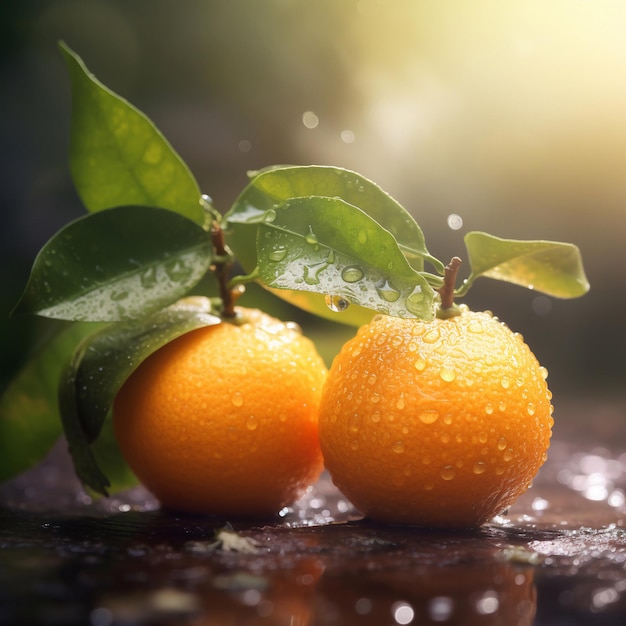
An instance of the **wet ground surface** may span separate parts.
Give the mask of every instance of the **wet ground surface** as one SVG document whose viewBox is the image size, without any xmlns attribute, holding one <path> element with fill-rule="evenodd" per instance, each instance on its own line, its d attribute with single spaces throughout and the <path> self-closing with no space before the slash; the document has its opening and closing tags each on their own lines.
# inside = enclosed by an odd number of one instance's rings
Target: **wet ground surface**
<svg viewBox="0 0 626 626">
<path fill-rule="evenodd" d="M 479 530 L 461 532 L 375 526 L 362 519 L 325 476 L 298 504 L 275 519 L 255 522 L 179 516 L 159 509 L 157 503 L 141 488 L 93 503 L 74 481 L 61 447 L 46 463 L 0 488 L 0 626 L 18 624 L 112 626 L 138 624 L 197 625 L 393 625 L 402 624 L 529 625 L 626 624 L 626 402 L 604 402 L 574 402 L 560 408 L 549 458 L 532 488 L 507 513 Z"/>
</svg>

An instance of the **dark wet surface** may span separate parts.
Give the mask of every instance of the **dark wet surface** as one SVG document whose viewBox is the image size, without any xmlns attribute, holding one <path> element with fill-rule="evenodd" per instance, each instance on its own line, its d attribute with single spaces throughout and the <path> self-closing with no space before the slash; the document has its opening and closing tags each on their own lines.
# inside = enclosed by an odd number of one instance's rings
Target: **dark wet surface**
<svg viewBox="0 0 626 626">
<path fill-rule="evenodd" d="M 95 504 L 75 483 L 61 447 L 46 463 L 0 489 L 0 625 L 29 624 L 112 626 L 138 624 L 207 625 L 383 625 L 410 624 L 527 625 L 625 624 L 626 614 L 626 402 L 573 403 L 560 408 L 549 458 L 532 488 L 505 515 L 476 531 L 435 531 L 377 526 L 362 520 L 326 477 L 294 507 L 275 519 L 255 522 L 179 516 L 159 509 L 155 501 L 140 488 Z M 216 542 L 216 531 L 231 523 L 223 542 Z"/>
</svg>

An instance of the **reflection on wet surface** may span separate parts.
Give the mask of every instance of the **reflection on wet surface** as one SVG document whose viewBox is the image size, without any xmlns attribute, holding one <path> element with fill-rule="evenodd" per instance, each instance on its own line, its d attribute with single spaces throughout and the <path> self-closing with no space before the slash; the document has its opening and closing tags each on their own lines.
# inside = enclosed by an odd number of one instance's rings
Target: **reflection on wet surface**
<svg viewBox="0 0 626 626">
<path fill-rule="evenodd" d="M 626 418 L 622 405 L 611 408 L 611 419 L 564 423 L 556 432 L 549 458 L 532 488 L 508 512 L 479 530 L 453 532 L 377 526 L 364 521 L 325 476 L 295 507 L 282 511 L 279 518 L 258 522 L 179 516 L 160 510 L 156 502 L 140 488 L 110 499 L 93 502 L 68 476 L 67 458 L 59 449 L 48 462 L 0 489 L 0 624 L 86 624 L 102 626 L 139 624 L 214 625 L 394 625 L 401 624 L 528 625 L 623 624 L 626 620 L 626 469 Z M 216 541 L 216 531 L 232 523 L 231 541 Z"/>
</svg>

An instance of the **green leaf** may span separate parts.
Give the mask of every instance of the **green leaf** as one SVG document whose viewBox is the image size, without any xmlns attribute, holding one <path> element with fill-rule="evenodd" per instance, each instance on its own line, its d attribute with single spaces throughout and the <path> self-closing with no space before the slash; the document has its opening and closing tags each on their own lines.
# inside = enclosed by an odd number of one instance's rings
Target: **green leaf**
<svg viewBox="0 0 626 626">
<path fill-rule="evenodd" d="M 281 203 L 294 198 L 318 197 L 339 198 L 361 210 L 394 236 L 400 249 L 413 269 L 422 271 L 425 259 L 433 264 L 439 272 L 443 273 L 443 265 L 431 256 L 426 247 L 422 231 L 409 213 L 390 196 L 374 183 L 354 172 L 340 168 L 321 166 L 287 166 L 267 168 L 256 174 L 223 219 L 228 243 L 246 272 L 252 272 L 257 265 L 256 246 L 258 224 Z M 273 292 L 293 304 L 305 310 L 333 320 L 356 325 L 364 324 L 372 318 L 372 311 L 355 305 L 339 316 L 328 309 L 322 296 L 318 293 L 287 290 Z"/>
<path fill-rule="evenodd" d="M 466 234 L 465 241 L 470 263 L 471 273 L 466 282 L 466 290 L 476 278 L 483 276 L 516 284 L 559 298 L 572 298 L 584 295 L 589 289 L 589 284 L 586 278 L 579 249 L 573 244 L 541 240 L 529 241 L 503 239 L 481 232 L 471 232 Z"/>
<path fill-rule="evenodd" d="M 364 212 L 339 198 L 309 197 L 292 199 L 276 206 L 259 226 L 257 253 L 258 257 L 259 279 L 271 288 L 300 290 L 341 297 L 347 301 L 389 315 L 432 319 L 434 291 L 425 278 L 410 266 L 393 236 Z"/>
<path fill-rule="evenodd" d="M 204 223 L 204 213 L 200 203 L 201 194 L 197 182 L 181 158 L 148 118 L 140 111 L 99 82 L 87 69 L 81 59 L 64 44 L 59 44 L 66 61 L 72 85 L 72 112 L 70 138 L 70 168 L 76 188 L 86 208 L 92 212 L 123 205 L 141 205 L 170 209 L 200 224 Z"/>
<path fill-rule="evenodd" d="M 109 325 L 86 339 L 76 350 L 64 373 L 59 386 L 59 402 L 65 433 L 77 474 L 84 484 L 96 492 L 105 495 L 111 483 L 110 478 L 117 475 L 118 484 L 113 483 L 113 490 L 127 485 L 131 474 L 115 446 L 107 419 L 114 398 L 125 381 L 146 358 L 170 341 L 194 329 L 220 323 L 220 318 L 212 314 L 210 301 L 206 298 L 192 297 L 183 300 L 143 320 Z"/>
<path fill-rule="evenodd" d="M 37 352 L 18 373 L 5 390 L 0 400 L 0 483 L 38 463 L 63 432 L 57 403 L 57 388 L 62 369 L 78 342 L 99 326 L 92 324 L 72 324 L 62 330 L 44 347 Z"/>
<path fill-rule="evenodd" d="M 213 249 L 208 232 L 187 218 L 167 210 L 139 206 L 113 208 L 80 218 L 64 227 L 43 247 L 36 259 L 24 293 L 15 310 L 21 313 L 35 313 L 46 317 L 84 321 L 119 321 L 143 316 L 170 304 L 187 293 L 204 276 L 212 261 Z"/>
</svg>

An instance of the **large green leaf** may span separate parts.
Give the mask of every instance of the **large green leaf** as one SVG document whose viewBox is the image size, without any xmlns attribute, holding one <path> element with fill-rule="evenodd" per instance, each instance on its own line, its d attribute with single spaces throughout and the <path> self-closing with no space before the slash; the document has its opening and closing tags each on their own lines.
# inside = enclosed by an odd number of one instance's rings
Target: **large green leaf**
<svg viewBox="0 0 626 626">
<path fill-rule="evenodd" d="M 72 110 L 70 144 L 70 166 L 75 186 L 86 208 L 92 212 L 123 205 L 140 205 L 164 208 L 177 212 L 202 225 L 205 214 L 200 203 L 201 194 L 197 182 L 181 158 L 148 118 L 140 111 L 99 82 L 87 69 L 81 59 L 62 42 L 60 47 L 66 61 L 72 85 Z"/>
<path fill-rule="evenodd" d="M 57 404 L 57 393 L 58 381 L 64 365 L 79 341 L 100 326 L 92 324 L 73 324 L 65 328 L 33 356 L 17 374 L 5 390 L 0 400 L 0 482 L 5 480 L 27 469 L 40 461 L 63 432 Z"/>
<path fill-rule="evenodd" d="M 64 429 L 77 474 L 84 484 L 98 493 L 106 494 L 109 485 L 116 489 L 127 485 L 125 478 L 130 475 L 112 440 L 110 425 L 104 425 L 115 396 L 127 378 L 151 354 L 170 341 L 194 329 L 220 323 L 220 318 L 212 314 L 210 301 L 206 298 L 192 297 L 183 300 L 142 320 L 109 325 L 86 339 L 76 350 L 64 372 L 59 387 L 59 401 Z M 121 484 L 111 484 L 112 476 L 120 477 Z M 99 440 L 104 428 L 104 438 Z"/>
<path fill-rule="evenodd" d="M 314 196 L 340 199 L 360 209 L 393 235 L 409 263 L 415 270 L 422 271 L 425 259 L 432 263 L 438 271 L 443 272 L 441 264 L 428 253 L 422 231 L 409 213 L 375 183 L 354 172 L 341 168 L 322 166 L 290 166 L 269 168 L 257 174 L 238 198 L 224 219 L 227 241 L 245 270 L 250 273 L 257 265 L 256 244 L 258 225 L 269 212 L 270 216 L 277 205 L 290 199 Z M 322 295 L 317 293 L 288 290 L 282 290 L 273 292 L 300 308 L 327 318 L 350 324 L 360 325 L 370 320 L 373 314 L 371 310 L 354 305 L 340 315 L 329 310 Z"/>
<path fill-rule="evenodd" d="M 584 295 L 590 288 L 584 271 L 579 249 L 573 244 L 550 241 L 528 241 L 503 239 L 481 232 L 466 233 L 465 240 L 469 258 L 471 273 L 466 282 L 465 291 L 477 277 L 483 276 L 512 283 L 533 289 L 558 298 L 572 298 Z"/>
<path fill-rule="evenodd" d="M 276 207 L 259 226 L 257 254 L 260 280 L 269 287 L 309 291 L 324 295 L 339 296 L 347 301 L 382 313 L 404 317 L 432 318 L 434 291 L 423 276 L 411 267 L 399 248 L 395 238 L 364 212 L 339 198 L 319 197 L 294 198 Z"/>
<path fill-rule="evenodd" d="M 213 249 L 208 233 L 193 221 L 167 210 L 139 206 L 113 208 L 80 218 L 60 230 L 42 249 L 37 257 L 24 293 L 15 311 L 33 313 L 52 318 L 85 321 L 119 321 L 143 316 L 170 304 L 187 293 L 206 273 L 212 260 Z"/>
</svg>

